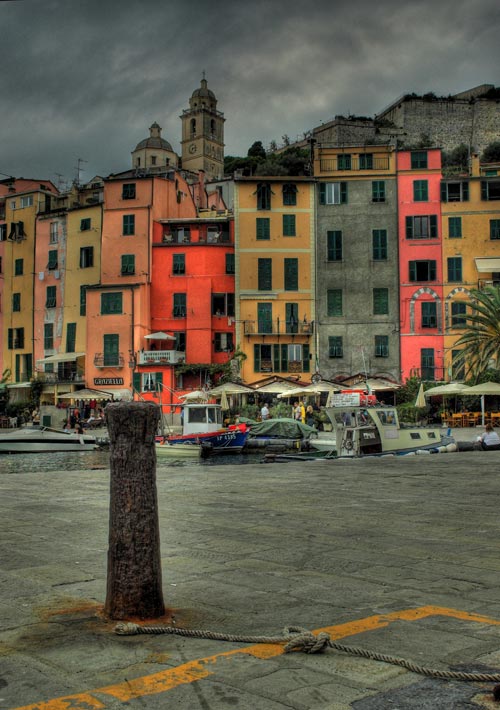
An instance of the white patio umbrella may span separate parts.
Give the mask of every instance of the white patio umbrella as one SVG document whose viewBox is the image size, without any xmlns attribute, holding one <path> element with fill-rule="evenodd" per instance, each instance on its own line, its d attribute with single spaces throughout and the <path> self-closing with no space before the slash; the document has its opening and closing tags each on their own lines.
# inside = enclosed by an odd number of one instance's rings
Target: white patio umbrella
<svg viewBox="0 0 500 710">
<path fill-rule="evenodd" d="M 57 399 L 67 399 L 90 400 L 94 399 L 99 400 L 109 400 L 113 398 L 113 394 L 109 392 L 98 390 L 89 389 L 85 388 L 87 389 L 83 389 L 57 395 Z"/>
<path fill-rule="evenodd" d="M 481 395 L 481 408 L 482 424 L 484 427 L 485 419 L 485 396 L 490 395 L 495 395 L 500 396 L 500 384 L 493 382 L 488 382 L 477 385 L 468 388 L 467 395 Z"/>
<path fill-rule="evenodd" d="M 278 398 L 287 398 L 291 397 L 311 394 L 315 395 L 323 393 L 327 393 L 341 391 L 341 387 L 333 383 L 323 381 L 318 383 L 308 385 L 304 387 L 300 387 L 278 394 Z"/>
<path fill-rule="evenodd" d="M 226 393 L 225 391 L 222 391 L 220 403 L 221 407 L 222 410 L 225 411 L 229 410 L 229 405 Z"/>
<path fill-rule="evenodd" d="M 196 402 L 194 401 L 203 402 L 207 402 L 208 398 L 207 392 L 200 390 L 196 390 L 179 396 L 179 398 L 184 400 L 186 402 Z"/>
<path fill-rule="evenodd" d="M 164 332 L 160 331 L 158 332 L 152 333 L 145 336 L 144 335 L 145 339 L 157 340 L 174 341 L 176 340 L 175 336 L 173 336 Z"/>
<path fill-rule="evenodd" d="M 471 388 L 461 383 L 456 382 L 443 385 L 439 385 L 435 387 L 429 389 L 425 391 L 424 395 L 426 398 L 434 396 L 443 395 L 443 396 L 450 395 L 455 395 L 466 394 Z"/>
<path fill-rule="evenodd" d="M 216 397 L 221 396 L 223 392 L 227 395 L 252 393 L 254 390 L 248 386 L 237 383 L 231 382 L 227 382 L 212 388 L 209 392 L 210 396 Z"/>
<path fill-rule="evenodd" d="M 426 402 L 424 392 L 423 383 L 421 383 L 418 391 L 415 403 L 415 407 L 419 407 L 421 408 L 426 406 Z"/>
</svg>

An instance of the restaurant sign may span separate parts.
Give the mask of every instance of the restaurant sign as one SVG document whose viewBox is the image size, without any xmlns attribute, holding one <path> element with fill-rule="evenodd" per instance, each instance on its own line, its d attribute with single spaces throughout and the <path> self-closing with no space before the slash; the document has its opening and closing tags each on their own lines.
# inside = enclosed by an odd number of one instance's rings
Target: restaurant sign
<svg viewBox="0 0 500 710">
<path fill-rule="evenodd" d="M 125 380 L 121 377 L 117 377 L 115 378 L 94 378 L 94 385 L 102 385 L 106 386 L 113 385 L 123 385 Z"/>
</svg>

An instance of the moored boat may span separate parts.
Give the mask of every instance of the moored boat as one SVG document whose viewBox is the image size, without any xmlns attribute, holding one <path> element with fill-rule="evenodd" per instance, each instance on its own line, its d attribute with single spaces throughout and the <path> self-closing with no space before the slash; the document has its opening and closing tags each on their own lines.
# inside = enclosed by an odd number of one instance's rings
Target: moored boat
<svg viewBox="0 0 500 710">
<path fill-rule="evenodd" d="M 202 445 L 190 442 L 182 443 L 172 443 L 163 439 L 162 441 L 157 441 L 155 447 L 157 456 L 161 458 L 165 457 L 176 458 L 200 458 L 202 454 Z"/>
<path fill-rule="evenodd" d="M 240 453 L 248 439 L 248 430 L 245 424 L 223 427 L 222 412 L 221 406 L 217 404 L 201 403 L 183 405 L 183 429 L 182 434 L 171 434 L 163 438 L 166 444 L 175 445 L 195 444 L 202 447 L 202 456 L 211 453 Z"/>
<path fill-rule="evenodd" d="M 32 453 L 82 451 L 98 449 L 98 445 L 95 437 L 91 435 L 60 431 L 42 427 L 33 429 L 23 428 L 0 434 L 0 453 Z"/>
</svg>

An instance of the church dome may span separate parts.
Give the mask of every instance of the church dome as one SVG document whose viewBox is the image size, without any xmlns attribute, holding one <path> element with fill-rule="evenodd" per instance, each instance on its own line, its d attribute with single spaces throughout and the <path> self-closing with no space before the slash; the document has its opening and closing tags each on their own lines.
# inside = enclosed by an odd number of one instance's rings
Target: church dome
<svg viewBox="0 0 500 710">
<path fill-rule="evenodd" d="M 202 79 L 200 88 L 196 89 L 192 94 L 192 98 L 209 98 L 215 101 L 216 99 L 215 94 L 207 87 L 207 83 L 206 79 Z"/>
<path fill-rule="evenodd" d="M 160 149 L 173 152 L 171 144 L 161 137 L 161 128 L 158 123 L 154 122 L 150 128 L 150 136 L 138 143 L 134 151 L 150 148 L 155 149 Z"/>
</svg>

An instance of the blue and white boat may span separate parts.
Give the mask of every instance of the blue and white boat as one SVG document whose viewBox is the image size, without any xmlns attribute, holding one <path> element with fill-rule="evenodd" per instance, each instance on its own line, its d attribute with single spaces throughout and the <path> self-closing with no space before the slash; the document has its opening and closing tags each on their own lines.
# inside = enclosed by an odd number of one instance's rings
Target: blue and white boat
<svg viewBox="0 0 500 710">
<path fill-rule="evenodd" d="M 166 445 L 191 444 L 202 445 L 202 455 L 228 453 L 241 453 L 249 434 L 245 424 L 227 427 L 223 426 L 222 410 L 220 405 L 207 403 L 190 403 L 183 406 L 183 429 L 182 434 L 173 434 L 162 437 L 156 440 Z"/>
</svg>

